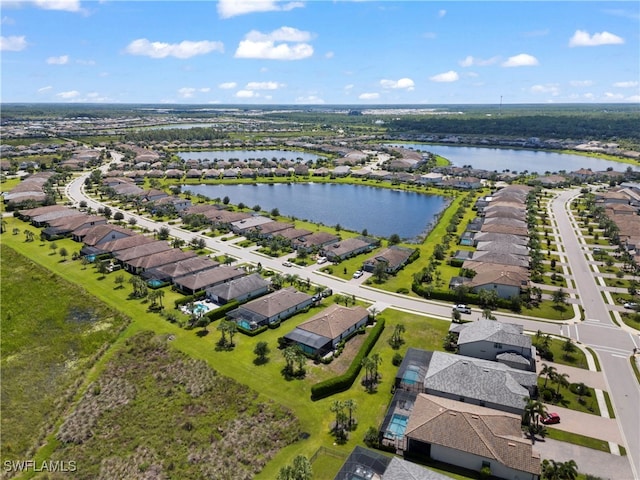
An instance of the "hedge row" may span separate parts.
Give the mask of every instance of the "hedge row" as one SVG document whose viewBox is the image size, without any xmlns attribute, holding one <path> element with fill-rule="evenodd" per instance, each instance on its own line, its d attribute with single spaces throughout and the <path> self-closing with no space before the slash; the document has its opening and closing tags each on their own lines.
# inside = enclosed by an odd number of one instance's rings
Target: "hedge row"
<svg viewBox="0 0 640 480">
<path fill-rule="evenodd" d="M 175 299 L 174 305 L 175 303 L 175 308 L 177 309 L 181 306 L 189 303 L 195 301 L 199 300 L 205 296 L 206 295 L 206 291 L 202 291 L 198 292 L 193 295 L 188 295 L 176 300 Z"/>
<path fill-rule="evenodd" d="M 360 373 L 362 361 L 369 353 L 377 341 L 384 329 L 385 320 L 378 317 L 376 324 L 372 329 L 369 335 L 362 345 L 347 371 L 343 375 L 337 376 L 316 384 L 311 388 L 311 396 L 312 400 L 317 400 L 349 389 Z"/>
<path fill-rule="evenodd" d="M 204 316 L 211 322 L 225 317 L 228 312 L 235 309 L 239 306 L 239 301 L 233 300 L 217 308 L 206 313 Z"/>
<path fill-rule="evenodd" d="M 437 290 L 435 289 L 430 291 L 421 284 L 413 281 L 412 287 L 412 291 L 423 298 L 430 299 L 448 301 L 454 303 L 464 303 L 476 305 L 481 305 L 480 298 L 478 294 L 467 292 L 461 299 L 459 293 L 453 290 Z M 496 308 L 512 309 L 513 305 L 512 299 L 498 298 L 496 300 Z"/>
</svg>

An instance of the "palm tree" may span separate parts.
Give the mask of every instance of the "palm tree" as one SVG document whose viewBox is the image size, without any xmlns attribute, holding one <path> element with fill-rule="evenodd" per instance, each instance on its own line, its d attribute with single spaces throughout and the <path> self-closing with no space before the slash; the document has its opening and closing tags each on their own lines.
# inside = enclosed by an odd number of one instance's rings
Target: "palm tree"
<svg viewBox="0 0 640 480">
<path fill-rule="evenodd" d="M 567 461 L 560 464 L 560 470 L 561 478 L 568 480 L 575 480 L 578 476 L 578 471 L 576 462 L 572 459 Z"/>
<path fill-rule="evenodd" d="M 559 393 L 560 387 L 566 387 L 570 384 L 568 380 L 569 376 L 567 373 L 556 373 L 553 378 L 553 382 L 557 384 L 556 397 L 558 397 Z"/>
<path fill-rule="evenodd" d="M 541 402 L 537 400 L 533 400 L 530 398 L 526 397 L 523 399 L 527 402 L 525 406 L 522 418 L 522 425 L 526 426 L 528 432 L 530 436 L 532 443 L 535 443 L 535 435 L 540 434 L 544 437 L 544 427 L 539 424 L 540 418 L 546 416 L 547 412 L 545 405 Z"/>
<path fill-rule="evenodd" d="M 557 371 L 555 367 L 554 366 L 550 366 L 544 363 L 543 362 L 542 367 L 540 374 L 541 376 L 545 376 L 545 381 L 543 387 L 544 388 L 546 388 L 548 380 L 553 378 L 555 375 Z"/>
<path fill-rule="evenodd" d="M 352 399 L 348 399 L 343 402 L 344 407 L 348 410 L 349 414 L 348 425 L 348 429 L 352 430 L 354 421 L 353 417 L 353 414 L 357 408 L 357 403 Z"/>
<path fill-rule="evenodd" d="M 297 357 L 297 349 L 295 345 L 291 345 L 283 350 L 283 354 L 286 364 L 285 368 L 285 372 L 289 375 L 293 375 L 294 369 L 293 371 L 293 366 L 296 361 Z"/>
</svg>

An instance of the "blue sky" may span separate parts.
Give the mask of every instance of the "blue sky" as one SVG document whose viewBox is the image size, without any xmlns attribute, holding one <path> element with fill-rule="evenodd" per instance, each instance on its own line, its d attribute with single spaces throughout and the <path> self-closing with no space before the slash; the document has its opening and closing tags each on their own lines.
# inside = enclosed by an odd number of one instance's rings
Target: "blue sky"
<svg viewBox="0 0 640 480">
<path fill-rule="evenodd" d="M 1 101 L 12 102 L 192 103 L 197 104 L 479 104 L 516 103 L 640 103 L 640 2 L 472 1 L 272 1 L 268 0 L 164 1 L 1 0 Z"/>
</svg>

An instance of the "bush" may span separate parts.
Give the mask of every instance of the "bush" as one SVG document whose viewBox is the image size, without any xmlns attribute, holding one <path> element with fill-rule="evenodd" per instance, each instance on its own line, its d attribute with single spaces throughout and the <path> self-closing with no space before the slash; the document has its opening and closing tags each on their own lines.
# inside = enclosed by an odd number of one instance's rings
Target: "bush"
<svg viewBox="0 0 640 480">
<path fill-rule="evenodd" d="M 545 389 L 541 391 L 541 396 L 545 402 L 548 402 L 554 399 L 555 393 L 554 391 L 548 388 Z"/>
<path fill-rule="evenodd" d="M 401 365 L 403 358 L 403 356 L 399 353 L 395 353 L 392 359 L 392 364 L 397 367 Z"/>
<path fill-rule="evenodd" d="M 349 389 L 359 374 L 361 369 L 362 359 L 367 356 L 377 341 L 384 329 L 384 319 L 378 318 L 376 325 L 373 327 L 368 337 L 363 343 L 359 351 L 354 358 L 348 370 L 343 375 L 337 376 L 316 384 L 311 388 L 311 396 L 312 400 L 317 400 Z"/>
</svg>

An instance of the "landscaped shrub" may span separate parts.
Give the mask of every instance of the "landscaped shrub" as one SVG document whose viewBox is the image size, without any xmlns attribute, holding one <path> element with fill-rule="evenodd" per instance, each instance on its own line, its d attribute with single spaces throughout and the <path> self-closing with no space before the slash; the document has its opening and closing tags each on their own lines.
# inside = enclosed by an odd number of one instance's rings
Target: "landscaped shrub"
<svg viewBox="0 0 640 480">
<path fill-rule="evenodd" d="M 548 402 L 554 399 L 555 393 L 554 391 L 548 388 L 545 389 L 541 391 L 541 396 L 545 402 Z"/>
<path fill-rule="evenodd" d="M 182 298 L 175 300 L 174 305 L 177 310 L 180 306 L 188 304 L 188 303 L 202 299 L 206 295 L 206 291 L 201 291 L 193 295 L 189 295 L 185 296 Z"/>
<path fill-rule="evenodd" d="M 362 359 L 367 356 L 377 341 L 384 329 L 384 319 L 378 317 L 376 325 L 371 330 L 369 335 L 354 358 L 348 370 L 342 375 L 318 383 L 313 386 L 311 390 L 311 396 L 312 400 L 317 400 L 349 389 L 359 374 L 361 369 Z"/>
<path fill-rule="evenodd" d="M 206 313 L 204 316 L 211 322 L 225 317 L 228 312 L 235 309 L 239 306 L 239 302 L 233 299 L 232 301 Z"/>
</svg>

